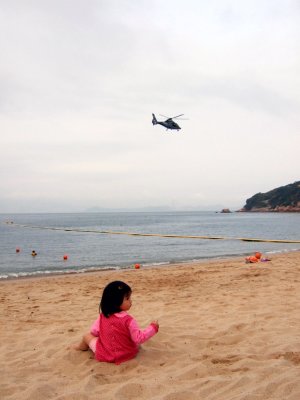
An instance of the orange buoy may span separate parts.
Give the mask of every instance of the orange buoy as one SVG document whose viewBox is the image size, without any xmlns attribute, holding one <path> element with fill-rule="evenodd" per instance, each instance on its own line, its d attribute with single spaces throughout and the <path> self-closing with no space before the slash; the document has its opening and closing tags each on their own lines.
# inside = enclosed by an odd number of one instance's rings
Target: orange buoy
<svg viewBox="0 0 300 400">
<path fill-rule="evenodd" d="M 259 260 L 261 258 L 262 254 L 260 252 L 256 252 L 255 255 L 255 257 Z"/>
<path fill-rule="evenodd" d="M 135 269 L 140 269 L 140 264 L 135 264 Z"/>
<path fill-rule="evenodd" d="M 68 258 L 67 254 L 66 256 L 65 254 L 63 257 L 64 260 L 67 260 Z"/>
</svg>

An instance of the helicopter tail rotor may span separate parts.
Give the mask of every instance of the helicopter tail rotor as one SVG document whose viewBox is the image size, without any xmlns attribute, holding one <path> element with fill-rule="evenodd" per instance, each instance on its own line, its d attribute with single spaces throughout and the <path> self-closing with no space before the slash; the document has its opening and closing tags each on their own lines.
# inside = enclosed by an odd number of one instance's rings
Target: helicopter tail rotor
<svg viewBox="0 0 300 400">
<path fill-rule="evenodd" d="M 157 124 L 157 120 L 154 114 L 152 112 L 153 119 L 152 120 L 152 124 L 155 125 Z"/>
</svg>

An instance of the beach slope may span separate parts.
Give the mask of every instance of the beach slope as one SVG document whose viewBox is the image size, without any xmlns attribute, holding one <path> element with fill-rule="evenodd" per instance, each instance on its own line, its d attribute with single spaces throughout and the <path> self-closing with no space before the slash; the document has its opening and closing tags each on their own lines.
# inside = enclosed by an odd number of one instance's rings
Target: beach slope
<svg viewBox="0 0 300 400">
<path fill-rule="evenodd" d="M 0 316 L 1 320 L 0 365 L 1 374 L 0 399 L 109 400 L 113 399 L 214 400 L 300 400 L 300 252 L 275 255 L 269 263 L 246 264 L 243 257 L 227 260 L 205 262 L 135 270 L 112 271 L 5 281 L 0 282 Z M 159 333 L 144 345 L 135 359 L 120 365 L 95 362 L 91 352 L 80 352 L 67 348 L 73 343 L 78 341 L 97 316 L 99 300 L 104 286 L 109 282 L 116 279 L 126 281 L 133 289 L 133 305 L 130 312 L 143 328 L 154 319 L 158 319 L 160 324 Z"/>
</svg>

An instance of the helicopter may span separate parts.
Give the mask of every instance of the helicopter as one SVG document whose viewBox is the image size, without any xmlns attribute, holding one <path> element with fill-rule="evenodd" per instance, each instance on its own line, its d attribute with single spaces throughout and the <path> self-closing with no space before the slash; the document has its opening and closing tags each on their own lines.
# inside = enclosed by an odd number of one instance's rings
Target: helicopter
<svg viewBox="0 0 300 400">
<path fill-rule="evenodd" d="M 185 114 L 181 114 L 173 117 L 168 117 L 161 115 L 166 118 L 168 118 L 164 121 L 158 121 L 154 113 L 152 113 L 153 118 L 152 119 L 152 124 L 154 125 L 159 124 L 170 130 L 175 130 L 179 131 L 181 128 L 177 123 L 172 120 L 176 118 L 177 118 L 184 115 Z"/>
</svg>

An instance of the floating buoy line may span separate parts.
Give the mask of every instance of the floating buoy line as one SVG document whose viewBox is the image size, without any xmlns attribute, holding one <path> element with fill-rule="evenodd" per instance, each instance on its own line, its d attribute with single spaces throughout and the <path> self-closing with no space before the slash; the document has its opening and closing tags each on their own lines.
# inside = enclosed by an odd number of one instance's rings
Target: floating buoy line
<svg viewBox="0 0 300 400">
<path fill-rule="evenodd" d="M 233 237 L 211 236 L 185 235 L 166 234 L 148 233 L 126 232 L 117 231 L 95 230 L 89 230 L 70 228 L 49 227 L 43 226 L 27 225 L 21 224 L 17 224 L 10 222 L 9 224 L 12 226 L 19 227 L 37 229 L 41 229 L 70 232 L 85 233 L 90 233 L 110 235 L 125 235 L 130 236 L 153 237 L 170 238 L 189 239 L 212 240 L 236 240 L 248 242 L 258 242 L 281 243 L 300 243 L 300 240 L 271 239 L 251 238 Z"/>
</svg>

